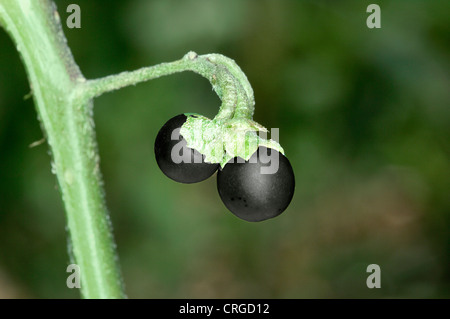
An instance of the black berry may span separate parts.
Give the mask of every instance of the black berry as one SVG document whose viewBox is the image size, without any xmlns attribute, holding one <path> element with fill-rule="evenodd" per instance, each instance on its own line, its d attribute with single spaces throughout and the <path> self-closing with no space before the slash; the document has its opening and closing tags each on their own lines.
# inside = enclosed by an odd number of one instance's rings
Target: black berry
<svg viewBox="0 0 450 319">
<path fill-rule="evenodd" d="M 253 222 L 260 221 L 275 217 L 282 213 L 289 205 L 293 197 L 295 185 L 295 180 L 292 167 L 288 159 L 282 154 L 275 150 L 264 147 L 259 147 L 249 160 L 244 162 L 241 158 L 234 158 L 227 163 L 223 169 L 218 171 L 217 178 L 217 185 L 219 194 L 224 204 L 233 214 L 242 219 Z"/>
<path fill-rule="evenodd" d="M 188 118 L 185 114 L 180 114 L 167 121 L 160 130 L 157 135 L 154 148 L 156 160 L 159 167 L 164 174 L 175 181 L 182 183 L 194 183 L 202 181 L 210 177 L 217 169 L 219 165 L 217 164 L 206 163 L 202 154 L 195 150 L 186 146 L 187 142 L 178 131 Z"/>
</svg>

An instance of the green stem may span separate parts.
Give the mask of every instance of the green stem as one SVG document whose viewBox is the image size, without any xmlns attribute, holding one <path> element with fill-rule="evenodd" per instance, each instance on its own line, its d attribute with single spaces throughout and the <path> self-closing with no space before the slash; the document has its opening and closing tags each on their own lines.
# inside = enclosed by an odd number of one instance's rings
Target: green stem
<svg viewBox="0 0 450 319">
<path fill-rule="evenodd" d="M 55 6 L 50 0 L 0 0 L 0 22 L 10 35 L 15 43 L 24 63 L 29 79 L 40 120 L 52 153 L 53 160 L 52 169 L 56 174 L 64 202 L 74 261 L 80 267 L 81 277 L 81 291 L 84 298 L 117 298 L 124 297 L 121 277 L 118 265 L 116 251 L 107 210 L 105 205 L 99 166 L 99 160 L 93 124 L 92 103 L 83 92 L 85 80 L 76 64 L 66 43 Z"/>
<path fill-rule="evenodd" d="M 186 71 L 192 71 L 199 74 L 208 79 L 221 100 L 222 104 L 215 119 L 227 119 L 241 117 L 251 119 L 253 115 L 254 105 L 253 91 L 245 75 L 233 60 L 219 54 L 198 55 L 193 52 L 188 52 L 182 59 L 172 62 L 159 64 L 154 66 L 146 67 L 130 72 L 124 72 L 98 79 L 90 80 L 86 83 L 86 98 L 91 98 L 99 96 L 107 92 L 113 91 L 121 88 L 164 76 Z"/>
<path fill-rule="evenodd" d="M 15 43 L 25 65 L 36 106 L 44 133 L 51 149 L 53 159 L 52 170 L 56 173 L 65 207 L 74 263 L 80 267 L 82 296 L 86 298 L 120 298 L 125 296 L 112 233 L 112 229 L 105 203 L 94 127 L 92 99 L 110 91 L 163 76 L 185 71 L 192 71 L 201 75 L 208 79 L 221 100 L 222 104 L 215 119 L 219 120 L 240 119 L 252 119 L 254 108 L 253 91 L 245 75 L 233 60 L 218 54 L 211 54 L 200 56 L 193 52 L 189 52 L 180 60 L 93 80 L 86 80 L 75 63 L 61 28 L 60 20 L 54 4 L 51 0 L 0 0 L 0 25 L 8 32 Z"/>
<path fill-rule="evenodd" d="M 232 76 L 235 80 L 235 84 L 237 88 L 238 92 L 242 92 L 242 94 L 238 94 L 238 100 L 237 104 L 236 109 L 233 116 L 234 119 L 240 118 L 253 119 L 254 107 L 255 104 L 254 99 L 254 93 L 252 88 L 245 74 L 235 62 L 235 61 L 225 56 L 218 54 L 208 54 L 203 56 L 205 58 L 215 64 L 220 65 L 228 71 Z"/>
</svg>

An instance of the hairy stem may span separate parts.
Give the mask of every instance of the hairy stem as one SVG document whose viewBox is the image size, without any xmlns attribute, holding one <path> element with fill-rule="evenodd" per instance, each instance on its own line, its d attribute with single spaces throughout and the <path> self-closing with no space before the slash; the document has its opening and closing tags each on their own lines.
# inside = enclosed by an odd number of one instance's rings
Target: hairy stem
<svg viewBox="0 0 450 319">
<path fill-rule="evenodd" d="M 75 63 L 61 28 L 60 20 L 54 4 L 51 0 L 0 0 L 0 24 L 10 35 L 17 47 L 25 66 L 42 127 L 52 153 L 52 170 L 56 173 L 65 207 L 72 251 L 73 261 L 80 267 L 82 296 L 86 298 L 119 298 L 125 296 L 117 258 L 116 249 L 112 234 L 112 229 L 105 203 L 94 127 L 92 99 L 108 92 L 163 76 L 185 71 L 193 71 L 208 79 L 221 100 L 222 104 L 215 119 L 219 120 L 252 119 L 254 108 L 253 91 L 245 75 L 233 60 L 218 54 L 199 55 L 191 51 L 179 60 L 93 80 L 86 80 Z"/>
<path fill-rule="evenodd" d="M 159 64 L 154 66 L 146 67 L 130 72 L 124 72 L 98 79 L 90 80 L 86 83 L 86 97 L 91 98 L 102 95 L 104 93 L 164 76 L 186 71 L 192 71 L 199 74 L 208 79 L 221 100 L 222 104 L 215 119 L 228 119 L 234 117 L 243 117 L 251 119 L 253 115 L 254 107 L 254 102 L 253 91 L 245 75 L 233 60 L 219 54 L 198 55 L 194 52 L 188 52 L 182 59 L 172 62 Z"/>
<path fill-rule="evenodd" d="M 65 40 L 55 6 L 50 0 L 0 0 L 0 22 L 14 41 L 25 65 L 37 110 L 41 123 L 52 153 L 52 170 L 56 173 L 64 203 L 74 262 L 80 267 L 82 296 L 86 298 L 117 298 L 124 297 L 121 277 L 118 265 L 116 251 L 107 210 L 104 202 L 102 184 L 99 168 L 99 160 L 93 124 L 92 102 L 83 92 L 85 80 L 75 62 Z"/>
</svg>

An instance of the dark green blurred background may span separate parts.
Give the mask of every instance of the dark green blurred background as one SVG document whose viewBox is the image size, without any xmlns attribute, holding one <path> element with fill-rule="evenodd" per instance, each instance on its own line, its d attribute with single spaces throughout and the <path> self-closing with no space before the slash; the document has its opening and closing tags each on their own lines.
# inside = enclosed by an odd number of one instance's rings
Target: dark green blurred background
<svg viewBox="0 0 450 319">
<path fill-rule="evenodd" d="M 280 217 L 260 223 L 246 223 L 227 211 L 217 195 L 214 177 L 202 183 L 190 185 L 176 184 L 161 173 L 154 160 L 153 143 L 159 128 L 172 116 L 185 112 L 197 112 L 213 118 L 220 103 L 206 80 L 192 73 L 174 75 L 105 95 L 95 100 L 95 117 L 107 202 L 111 215 L 128 295 L 132 298 L 440 298 L 450 298 L 450 53 L 450 1 L 146 1 L 142 0 L 118 1 L 56 0 L 62 21 L 67 18 L 66 8 L 71 2 L 81 5 L 82 29 L 64 29 L 75 58 L 86 78 L 94 78 L 180 58 L 191 49 L 201 54 L 217 52 L 235 59 L 250 79 L 255 92 L 256 105 L 255 120 L 269 128 L 280 127 L 280 140 L 296 174 L 296 191 L 290 207 Z M 78 291 L 66 288 L 68 257 L 64 213 L 46 143 L 30 149 L 28 145 L 42 138 L 32 99 L 23 100 L 30 91 L 25 72 L 12 41 L 0 31 L 0 298 L 78 298 Z M 367 7 L 371 2 L 381 5 L 382 29 L 366 28 Z M 366 288 L 366 267 L 373 262 L 381 267 L 381 289 Z"/>
</svg>

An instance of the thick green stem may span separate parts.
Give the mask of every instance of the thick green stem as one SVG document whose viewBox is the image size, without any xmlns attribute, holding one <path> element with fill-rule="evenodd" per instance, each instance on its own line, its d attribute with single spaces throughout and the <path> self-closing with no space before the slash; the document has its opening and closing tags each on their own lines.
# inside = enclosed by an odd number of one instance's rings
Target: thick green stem
<svg viewBox="0 0 450 319">
<path fill-rule="evenodd" d="M 15 43 L 24 63 L 43 130 L 49 144 L 53 156 L 52 169 L 56 174 L 65 206 L 74 262 L 80 267 L 82 295 L 86 298 L 118 298 L 125 297 L 110 222 L 104 199 L 94 127 L 92 99 L 104 93 L 141 82 L 184 71 L 192 71 L 201 75 L 209 80 L 222 102 L 220 109 L 215 119 L 217 123 L 241 123 L 241 128 L 259 130 L 259 126 L 251 120 L 253 115 L 254 103 L 253 91 L 245 75 L 233 60 L 218 54 L 211 54 L 200 56 L 193 52 L 189 52 L 180 60 L 88 81 L 84 78 L 74 60 L 65 39 L 54 3 L 50 0 L 0 0 L 0 26 L 4 27 Z"/>
<path fill-rule="evenodd" d="M 86 298 L 117 298 L 124 297 L 122 282 L 117 260 L 110 222 L 105 204 L 99 167 L 99 160 L 93 124 L 92 102 L 83 92 L 86 81 L 74 61 L 65 40 L 55 6 L 50 0 L 0 0 L 0 22 L 10 35 L 15 43 L 25 65 L 43 130 L 51 149 L 53 159 L 52 170 L 56 173 L 65 206 L 74 262 L 80 267 L 82 296 Z M 66 269 L 62 266 L 61 272 Z"/>
</svg>

